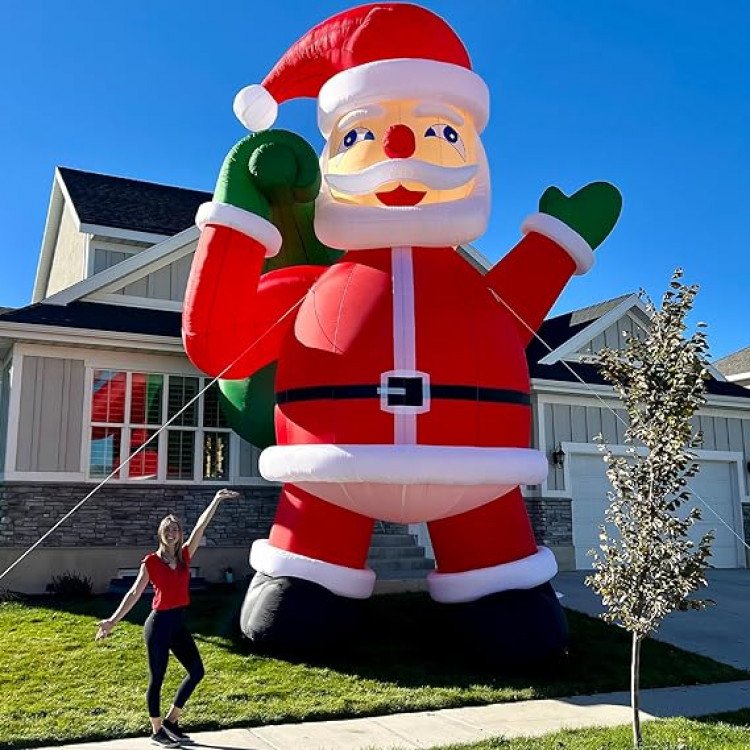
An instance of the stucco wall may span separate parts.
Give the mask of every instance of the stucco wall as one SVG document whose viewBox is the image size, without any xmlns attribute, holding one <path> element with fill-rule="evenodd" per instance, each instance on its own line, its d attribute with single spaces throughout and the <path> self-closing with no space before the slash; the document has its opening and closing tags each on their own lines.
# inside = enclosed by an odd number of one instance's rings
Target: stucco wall
<svg viewBox="0 0 750 750">
<path fill-rule="evenodd" d="M 65 205 L 62 212 L 60 226 L 45 296 L 49 296 L 76 283 L 84 278 L 84 271 L 85 235 L 77 230 L 74 218 L 69 208 Z"/>
</svg>

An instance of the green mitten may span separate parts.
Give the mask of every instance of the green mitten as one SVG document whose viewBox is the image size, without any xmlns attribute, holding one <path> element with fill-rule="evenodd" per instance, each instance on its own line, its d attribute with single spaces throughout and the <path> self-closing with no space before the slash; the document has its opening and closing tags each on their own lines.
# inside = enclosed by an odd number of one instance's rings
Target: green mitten
<svg viewBox="0 0 750 750">
<path fill-rule="evenodd" d="M 270 220 L 273 206 L 311 202 L 318 193 L 321 180 L 317 156 L 311 146 L 299 136 L 288 131 L 278 130 L 267 130 L 247 136 L 235 145 L 224 160 L 214 192 L 214 201 L 233 205 Z"/>
<path fill-rule="evenodd" d="M 580 235 L 593 250 L 602 243 L 613 229 L 619 217 L 622 206 L 622 196 L 615 186 L 606 182 L 594 182 L 585 186 L 570 196 L 566 196 L 559 188 L 553 186 L 546 189 L 539 201 L 539 211 L 557 218 Z"/>
</svg>

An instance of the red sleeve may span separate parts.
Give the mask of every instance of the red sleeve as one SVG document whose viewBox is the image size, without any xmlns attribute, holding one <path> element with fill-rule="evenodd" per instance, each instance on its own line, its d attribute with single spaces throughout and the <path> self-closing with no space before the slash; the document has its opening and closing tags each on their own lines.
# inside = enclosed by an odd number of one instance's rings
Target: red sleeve
<svg viewBox="0 0 750 750">
<path fill-rule="evenodd" d="M 151 553 L 142 558 L 141 563 L 145 566 L 151 580 L 153 581 L 153 573 L 152 573 L 155 556 L 155 553 Z"/>
<path fill-rule="evenodd" d="M 484 276 L 485 282 L 517 321 L 519 333 L 525 345 L 529 343 L 576 269 L 574 259 L 556 242 L 536 232 L 530 232 Z"/>
<path fill-rule="evenodd" d="M 284 339 L 295 319 L 294 308 L 325 268 L 317 266 L 291 266 L 261 276 L 264 259 L 264 248 L 260 243 L 234 229 L 209 224 L 202 232 L 192 265 L 183 308 L 183 341 L 188 355 L 193 364 L 207 374 L 232 379 L 246 378 L 277 359 Z M 234 362 L 233 366 L 224 372 L 228 365 Z"/>
</svg>

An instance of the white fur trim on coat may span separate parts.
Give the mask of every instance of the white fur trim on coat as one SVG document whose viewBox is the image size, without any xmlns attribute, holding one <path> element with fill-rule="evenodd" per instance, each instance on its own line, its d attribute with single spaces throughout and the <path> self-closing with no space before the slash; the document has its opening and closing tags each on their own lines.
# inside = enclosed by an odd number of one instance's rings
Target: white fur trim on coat
<svg viewBox="0 0 750 750">
<path fill-rule="evenodd" d="M 500 484 L 537 484 L 547 476 L 548 464 L 545 455 L 539 451 L 526 448 L 423 445 L 366 445 L 299 444 L 270 446 L 261 453 L 259 464 L 260 473 L 266 480 L 296 483 L 305 481 L 332 482 L 381 482 L 385 484 L 471 485 Z"/>
<path fill-rule="evenodd" d="M 262 217 L 235 206 L 219 202 L 212 201 L 202 204 L 199 208 L 196 215 L 196 224 L 201 231 L 209 224 L 222 226 L 234 229 L 259 242 L 266 250 L 265 257 L 272 257 L 278 254 L 282 243 L 281 234 L 273 224 Z"/>
<path fill-rule="evenodd" d="M 370 569 L 357 569 L 326 562 L 277 548 L 271 545 L 267 539 L 255 540 L 251 548 L 250 564 L 253 569 L 273 577 L 287 576 L 310 581 L 323 586 L 334 594 L 351 598 L 364 599 L 371 595 L 375 585 L 376 573 Z"/>
<path fill-rule="evenodd" d="M 453 105 L 472 114 L 477 131 L 481 132 L 487 124 L 489 113 L 489 92 L 486 84 L 476 73 L 459 65 L 431 60 L 405 58 L 376 61 L 350 68 L 335 75 L 322 86 L 318 98 L 318 124 L 322 133 L 327 137 L 341 115 L 366 105 L 389 100 L 415 100 L 415 91 L 420 99 Z"/>
<path fill-rule="evenodd" d="M 521 230 L 524 235 L 532 232 L 536 232 L 554 241 L 569 254 L 576 264 L 576 275 L 583 275 L 593 266 L 594 260 L 593 251 L 584 238 L 560 220 L 548 214 L 536 213 L 527 217 L 522 224 Z"/>
<path fill-rule="evenodd" d="M 549 581 L 556 575 L 558 568 L 554 554 L 546 547 L 539 547 L 537 552 L 525 558 L 491 567 L 456 573 L 447 573 L 431 572 L 427 578 L 429 593 L 434 600 L 443 603 L 456 603 L 473 601 L 488 595 L 508 590 L 533 588 Z"/>
</svg>

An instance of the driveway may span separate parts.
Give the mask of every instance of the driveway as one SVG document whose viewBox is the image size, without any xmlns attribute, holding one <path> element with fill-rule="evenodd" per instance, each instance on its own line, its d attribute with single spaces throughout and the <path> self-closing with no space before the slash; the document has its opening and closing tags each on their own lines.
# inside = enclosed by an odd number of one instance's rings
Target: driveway
<svg viewBox="0 0 750 750">
<path fill-rule="evenodd" d="M 722 569 L 710 571 L 708 577 L 709 587 L 700 594 L 703 598 L 715 600 L 716 604 L 703 611 L 675 612 L 666 619 L 654 637 L 686 650 L 701 654 L 741 669 L 750 670 L 750 570 Z M 592 615 L 603 612 L 601 601 L 594 592 L 583 583 L 587 572 L 577 571 L 560 573 L 553 581 L 554 589 L 563 595 L 561 602 L 565 607 Z"/>
</svg>

